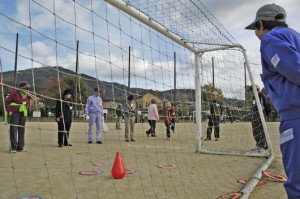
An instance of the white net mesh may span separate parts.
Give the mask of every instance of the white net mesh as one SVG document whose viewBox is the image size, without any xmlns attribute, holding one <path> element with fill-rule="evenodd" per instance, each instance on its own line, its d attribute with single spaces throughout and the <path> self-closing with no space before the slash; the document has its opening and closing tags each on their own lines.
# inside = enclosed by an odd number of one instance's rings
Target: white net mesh
<svg viewBox="0 0 300 199">
<path fill-rule="evenodd" d="M 251 151 L 256 144 L 253 138 L 251 122 L 254 118 L 261 121 L 257 110 L 253 113 L 252 93 L 247 91 L 251 81 L 245 69 L 245 58 L 237 43 L 226 30 L 199 1 L 117 1 L 132 6 L 150 19 L 156 25 L 165 28 L 167 33 L 163 33 L 145 24 L 103 1 L 39 1 L 29 0 L 14 2 L 16 7 L 23 10 L 18 12 L 7 11 L 6 6 L 0 7 L 1 23 L 13 24 L 7 31 L 0 33 L 2 113 L 4 115 L 5 94 L 18 87 L 18 82 L 26 80 L 32 85 L 30 92 L 32 96 L 30 112 L 25 129 L 27 153 L 17 154 L 7 153 L 10 126 L 3 120 L 0 124 L 2 135 L 1 144 L 2 154 L 0 171 L 1 183 L 0 198 L 14 198 L 27 195 L 34 195 L 46 198 L 193 198 L 201 196 L 209 198 L 240 190 L 243 186 L 235 182 L 240 177 L 250 177 L 257 168 L 265 162 L 261 159 L 233 156 L 196 155 L 195 141 L 196 133 L 201 133 L 201 150 L 205 152 L 226 154 L 262 156 L 258 151 Z M 88 123 L 83 118 L 85 104 L 88 96 L 92 94 L 95 87 L 103 91 L 101 95 L 105 112 L 105 119 L 110 130 L 108 134 L 102 134 L 103 145 L 87 144 Z M 57 148 L 57 126 L 54 115 L 56 101 L 64 101 L 62 93 L 67 88 L 73 89 L 73 120 L 69 140 L 74 146 Z M 133 94 L 137 100 L 138 112 L 135 127 L 135 142 L 125 143 L 124 132 L 124 124 L 120 123 L 122 130 L 115 129 L 116 116 L 115 111 L 119 103 L 124 104 L 129 94 Z M 219 141 L 205 141 L 210 110 L 211 93 L 217 91 L 223 107 L 221 115 L 225 122 L 220 124 L 220 137 Z M 166 127 L 164 123 L 165 106 L 169 101 L 175 104 L 179 120 L 171 137 L 171 141 L 166 140 Z M 111 167 L 117 151 L 121 152 L 126 168 L 137 170 L 133 175 L 127 174 L 123 180 L 119 181 L 111 179 Z M 156 127 L 157 137 L 147 137 L 146 132 L 149 128 L 147 117 L 147 109 L 151 99 L 156 99 L 160 118 Z M 94 176 L 84 176 L 77 174 L 83 170 L 100 170 L 104 173 Z M 196 110 L 196 88 L 201 88 L 201 109 Z M 195 65 L 199 65 L 200 73 L 200 85 L 195 85 Z M 201 129 L 197 129 L 196 116 L 198 110 L 202 114 Z M 262 123 L 258 122 L 257 135 L 264 134 Z M 195 51 L 201 54 L 200 63 L 195 63 Z M 97 167 L 94 163 L 111 163 L 106 167 Z M 175 168 L 161 169 L 158 165 L 175 166 Z M 182 43 L 178 42 L 175 37 L 180 38 Z M 214 132 L 210 138 L 214 140 Z M 13 73 L 14 65 L 17 70 Z"/>
</svg>

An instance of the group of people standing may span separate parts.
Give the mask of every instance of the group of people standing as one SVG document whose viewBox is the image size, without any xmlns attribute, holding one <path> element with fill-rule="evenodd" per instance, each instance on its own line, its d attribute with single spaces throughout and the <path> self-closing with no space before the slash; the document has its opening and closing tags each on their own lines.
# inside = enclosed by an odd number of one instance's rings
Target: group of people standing
<svg viewBox="0 0 300 199">
<path fill-rule="evenodd" d="M 128 142 L 135 142 L 134 131 L 134 127 L 136 120 L 137 112 L 137 108 L 134 96 L 133 95 L 129 95 L 125 104 L 124 105 L 124 109 L 122 105 L 123 104 L 119 104 L 117 109 L 116 110 L 117 119 L 116 124 L 116 129 L 120 131 L 120 124 L 123 116 L 124 116 L 125 130 L 125 141 Z M 166 104 L 166 109 L 164 113 L 164 121 L 166 128 L 166 139 L 170 141 L 170 128 L 174 133 L 175 129 L 175 123 L 178 122 L 178 116 L 175 107 L 169 102 L 167 103 Z M 157 106 L 157 103 L 155 99 L 151 99 L 151 103 L 148 107 L 148 122 L 150 126 L 149 130 L 146 131 L 146 135 L 149 137 L 156 137 L 156 125 L 158 120 L 160 119 Z"/>
<path fill-rule="evenodd" d="M 19 89 L 14 90 L 6 97 L 5 104 L 6 116 L 5 114 L 6 122 L 10 124 L 10 150 L 12 153 L 28 151 L 25 147 L 25 128 L 26 118 L 28 114 L 29 106 L 29 95 L 30 83 L 24 81 L 19 84 Z M 58 147 L 68 146 L 69 147 L 73 145 L 69 141 L 70 130 L 72 123 L 73 101 L 72 103 L 73 94 L 71 89 L 68 88 L 63 91 L 61 99 L 56 101 L 55 117 L 58 127 Z M 88 144 L 93 144 L 93 133 L 92 133 L 94 125 L 96 124 L 96 144 L 102 144 L 101 134 L 101 130 L 104 120 L 103 102 L 101 96 L 101 90 L 95 87 L 93 95 L 89 96 L 85 107 L 85 119 L 89 122 L 88 135 Z M 116 128 L 117 130 L 121 130 L 120 124 L 124 116 L 125 128 L 125 142 L 135 142 L 134 126 L 136 121 L 137 110 L 137 106 L 133 95 L 128 95 L 125 105 L 119 104 L 116 110 L 117 117 Z M 177 114 L 175 108 L 168 102 L 166 106 L 164 117 L 166 128 L 166 132 L 167 140 L 170 140 L 170 128 L 173 132 L 175 129 L 175 123 L 177 120 Z M 148 121 L 151 128 L 146 132 L 149 137 L 156 137 L 155 129 L 156 127 L 156 122 L 159 118 L 157 107 L 155 99 L 151 99 L 151 104 L 148 108 Z"/>
</svg>

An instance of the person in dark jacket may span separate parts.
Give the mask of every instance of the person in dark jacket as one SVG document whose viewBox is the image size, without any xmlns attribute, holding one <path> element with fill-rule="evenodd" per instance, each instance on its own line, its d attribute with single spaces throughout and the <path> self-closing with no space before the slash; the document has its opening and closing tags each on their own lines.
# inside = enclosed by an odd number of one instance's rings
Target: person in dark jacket
<svg viewBox="0 0 300 199">
<path fill-rule="evenodd" d="M 121 123 L 124 113 L 123 107 L 121 103 L 120 103 L 116 109 L 116 117 L 117 115 L 116 122 L 116 130 L 121 130 Z"/>
<path fill-rule="evenodd" d="M 268 145 L 266 139 L 265 133 L 260 116 L 258 111 L 258 107 L 253 93 L 252 102 L 252 110 L 251 119 L 252 131 L 254 139 L 256 143 L 257 150 L 260 152 L 263 152 L 268 149 Z M 261 105 L 264 116 L 267 116 L 270 112 L 271 111 L 267 109 L 267 96 L 260 90 L 259 86 L 256 85 L 256 88 L 259 99 L 260 105 Z M 250 91 L 252 91 L 252 85 L 250 88 Z"/>
<path fill-rule="evenodd" d="M 70 103 L 72 100 L 72 91 L 69 89 L 65 89 L 63 93 L 63 99 L 61 100 L 57 100 L 56 107 L 55 116 L 56 114 L 56 121 L 58 125 L 58 147 L 68 146 L 72 146 L 73 145 L 69 143 L 69 132 L 71 127 L 72 121 L 72 104 Z"/>
<path fill-rule="evenodd" d="M 28 82 L 24 81 L 19 84 L 20 89 L 12 91 L 6 99 L 5 102 L 5 108 L 8 115 L 8 119 L 9 119 L 8 123 L 10 124 L 10 149 L 11 153 L 21 152 L 25 152 L 26 151 L 25 146 L 25 128 L 26 118 L 28 114 L 29 106 L 29 96 L 28 96 L 30 85 Z"/>
<path fill-rule="evenodd" d="M 223 118 L 223 108 L 221 103 L 218 99 L 218 93 L 217 91 L 213 91 L 211 97 L 212 95 L 212 99 L 210 103 L 209 104 L 209 113 L 210 111 L 209 118 L 207 132 L 207 136 L 205 140 L 207 141 L 211 140 L 211 137 L 212 129 L 214 129 L 214 133 L 215 141 L 219 141 L 220 135 L 220 122 Z"/>
<path fill-rule="evenodd" d="M 276 109 L 280 115 L 280 146 L 282 154 L 283 165 L 287 176 L 287 180 L 284 185 L 288 198 L 293 199 L 300 198 L 300 112 L 300 57 L 300 34 L 287 26 L 286 21 L 286 12 L 281 6 L 274 4 L 267 4 L 258 9 L 254 22 L 247 26 L 246 29 L 255 30 L 255 35 L 261 40 L 260 53 L 261 51 L 262 72 L 261 77 L 268 96 Z"/>
</svg>

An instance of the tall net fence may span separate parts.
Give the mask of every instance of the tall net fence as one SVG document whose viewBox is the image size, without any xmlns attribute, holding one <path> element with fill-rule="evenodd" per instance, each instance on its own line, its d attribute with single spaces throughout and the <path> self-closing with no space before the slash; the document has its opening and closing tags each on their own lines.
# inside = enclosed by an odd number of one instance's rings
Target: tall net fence
<svg viewBox="0 0 300 199">
<path fill-rule="evenodd" d="M 226 193 L 242 191 L 244 186 L 235 182 L 239 177 L 251 177 L 256 170 L 265 163 L 264 159 L 245 157 L 250 156 L 264 157 L 270 155 L 259 153 L 255 148 L 257 144 L 253 136 L 267 137 L 261 106 L 256 105 L 259 96 L 250 89 L 252 75 L 247 72 L 245 54 L 236 41 L 203 5 L 200 1 L 92 1 L 39 1 L 29 0 L 11 2 L 14 8 L 8 9 L 3 5 L 0 9 L 1 24 L 12 24 L 0 32 L 1 72 L 1 112 L 3 119 L 0 124 L 2 137 L 1 142 L 1 186 L 1 198 L 14 198 L 24 196 L 34 196 L 44 198 L 194 198 L 215 198 Z M 26 81 L 31 85 L 30 94 L 30 109 L 25 128 L 27 153 L 8 153 L 10 145 L 10 124 L 5 121 L 5 110 L 4 106 L 7 94 L 17 88 L 20 81 Z M 95 144 L 95 136 L 92 144 L 88 144 L 88 133 L 89 125 L 84 116 L 87 97 L 92 95 L 95 87 L 101 90 L 105 121 L 110 129 L 107 134 L 101 133 L 103 145 Z M 55 110 L 57 102 L 65 101 L 63 91 L 69 87 L 73 92 L 71 105 L 73 112 L 73 122 L 71 127 L 69 140 L 74 146 L 57 147 L 57 125 L 55 121 Z M 136 100 L 137 109 L 135 125 L 135 142 L 125 142 L 123 121 L 120 129 L 116 128 L 116 109 L 119 104 L 126 104 L 127 95 L 133 95 Z M 156 137 L 152 137 L 144 133 L 149 130 L 147 107 L 151 104 L 151 99 L 155 99 L 160 117 L 156 125 Z M 128 170 L 125 179 L 115 181 L 111 176 L 111 169 L 117 151 L 121 152 L 125 166 Z M 173 103 L 179 117 L 174 130 L 170 130 L 171 139 L 167 139 L 165 120 L 166 104 Z M 211 124 L 213 114 L 211 110 L 212 95 L 216 91 L 222 112 L 217 115 L 217 123 Z M 212 133 L 209 140 L 205 141 L 209 127 L 221 129 L 219 135 Z M 236 155 L 240 156 L 226 156 L 210 155 L 211 153 Z M 94 175 L 80 175 L 81 170 Z M 252 129 L 257 129 L 255 136 Z M 242 192 L 247 196 L 249 191 Z"/>
</svg>

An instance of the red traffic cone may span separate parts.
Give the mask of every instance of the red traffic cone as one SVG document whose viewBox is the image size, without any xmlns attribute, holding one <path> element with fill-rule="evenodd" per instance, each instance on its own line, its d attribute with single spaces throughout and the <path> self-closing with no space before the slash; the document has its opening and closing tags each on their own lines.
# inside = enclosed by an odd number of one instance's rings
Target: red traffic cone
<svg viewBox="0 0 300 199">
<path fill-rule="evenodd" d="M 126 172 L 125 167 L 122 160 L 120 153 L 121 152 L 117 152 L 116 154 L 114 163 L 112 169 L 112 174 L 113 178 L 117 179 L 121 179 L 125 176 Z"/>
</svg>

